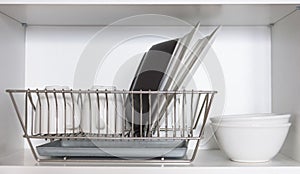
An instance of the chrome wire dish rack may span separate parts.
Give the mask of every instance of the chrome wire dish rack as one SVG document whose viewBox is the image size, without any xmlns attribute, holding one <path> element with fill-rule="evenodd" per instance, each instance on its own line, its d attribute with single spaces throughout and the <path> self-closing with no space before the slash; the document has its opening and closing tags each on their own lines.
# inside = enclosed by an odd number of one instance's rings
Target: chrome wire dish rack
<svg viewBox="0 0 300 174">
<path fill-rule="evenodd" d="M 143 91 L 111 90 L 106 89 L 102 90 L 94 89 L 83 90 L 61 89 L 41 89 L 30 90 L 8 89 L 6 91 L 10 97 L 17 114 L 18 119 L 24 132 L 24 138 L 27 139 L 29 145 L 35 159 L 40 162 L 46 162 L 51 161 L 55 162 L 64 161 L 89 162 L 103 162 L 150 163 L 187 163 L 191 162 L 195 159 L 200 142 L 212 103 L 216 91 L 181 90 L 177 91 Z M 97 148 L 103 151 L 89 151 L 88 144 L 92 144 Z M 42 145 L 36 145 L 35 139 L 40 139 L 44 140 Z M 66 147 L 57 147 L 57 144 L 66 144 Z M 56 145 L 50 148 L 47 147 L 52 143 Z M 80 147 L 76 150 L 76 144 Z M 164 152 L 163 149 L 169 149 Z"/>
</svg>

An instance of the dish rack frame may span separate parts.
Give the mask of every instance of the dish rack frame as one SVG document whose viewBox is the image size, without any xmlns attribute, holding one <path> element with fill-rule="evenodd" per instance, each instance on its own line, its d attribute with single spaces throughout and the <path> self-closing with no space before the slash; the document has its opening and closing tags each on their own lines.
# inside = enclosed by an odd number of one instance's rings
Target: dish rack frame
<svg viewBox="0 0 300 174">
<path fill-rule="evenodd" d="M 34 89 L 7 89 L 6 91 L 9 95 L 21 126 L 24 133 L 23 137 L 27 140 L 33 156 L 37 162 L 64 162 L 68 161 L 77 162 L 90 162 L 113 163 L 190 163 L 194 161 L 200 144 L 200 141 L 203 137 L 204 129 L 211 107 L 214 96 L 218 91 L 187 90 L 169 91 L 146 91 L 110 90 L 93 90 L 89 89 L 85 90 L 59 89 Z M 117 136 L 106 136 L 80 132 L 67 133 L 65 128 L 63 132 L 56 132 L 56 134 L 33 133 L 32 131 L 35 125 L 33 122 L 33 118 L 37 108 L 37 105 L 41 103 L 40 95 L 46 95 L 48 106 L 48 114 L 49 112 L 49 100 L 48 95 L 52 94 L 55 98 L 56 108 L 56 117 L 58 117 L 57 107 L 58 109 L 57 95 L 61 95 L 66 104 L 66 95 L 70 95 L 73 108 L 76 103 L 80 102 L 81 107 L 84 95 L 89 96 L 89 102 L 91 102 L 90 95 L 96 95 L 97 97 L 98 107 L 99 105 L 99 95 L 105 96 L 107 109 L 106 115 L 108 112 L 108 95 L 116 96 L 117 95 L 122 96 L 124 106 L 127 97 L 130 97 L 133 103 L 134 97 L 132 96 L 139 96 L 140 102 L 140 113 L 142 112 L 143 108 L 142 96 L 148 96 L 149 111 L 151 116 L 151 99 L 153 95 L 165 97 L 166 102 L 169 98 L 171 102 L 167 102 L 162 108 L 166 108 L 165 112 L 161 113 L 157 111 L 157 115 L 161 115 L 160 119 L 156 116 L 154 121 L 150 124 L 149 128 L 151 133 L 144 137 L 136 137 L 129 131 L 133 130 L 133 124 L 129 125 L 129 130 L 122 128 L 122 134 Z M 39 156 L 32 140 L 34 139 L 42 139 L 52 142 L 56 140 L 83 140 L 87 139 L 92 140 L 159 140 L 177 140 L 196 141 L 195 145 L 190 156 L 183 159 L 165 159 L 164 157 L 152 159 L 121 159 L 95 158 L 91 159 L 79 158 L 70 158 L 66 157 L 60 158 L 44 158 Z M 183 111 L 180 116 L 175 109 L 180 106 L 176 106 L 176 99 L 179 95 L 184 101 L 187 95 L 191 95 L 190 109 L 194 117 L 191 116 L 191 123 L 189 128 L 183 126 L 176 128 L 176 117 L 180 117 L 184 120 L 185 111 L 188 107 L 182 102 Z M 168 117 L 168 110 L 169 104 L 173 102 L 172 107 L 174 111 L 171 116 L 174 118 L 170 129 L 168 121 L 160 121 L 164 118 L 166 120 Z M 23 97 L 17 99 L 16 95 L 23 95 Z M 203 118 L 201 126 L 199 126 L 200 118 Z M 19 102 L 21 100 L 24 105 L 20 107 Z M 73 127 L 74 125 L 74 108 L 73 110 Z M 37 99 L 35 103 L 33 95 L 35 95 Z M 167 132 L 162 136 L 159 132 Z M 168 135 L 168 130 L 173 133 Z M 64 113 L 66 113 L 66 107 L 64 107 Z M 123 132 L 129 132 L 126 136 Z M 125 109 L 124 110 L 123 115 L 125 118 Z M 194 101 L 197 101 L 196 105 L 194 105 Z M 166 123 L 163 126 L 161 122 Z M 31 124 L 30 126 L 29 120 L 31 120 Z"/>
</svg>

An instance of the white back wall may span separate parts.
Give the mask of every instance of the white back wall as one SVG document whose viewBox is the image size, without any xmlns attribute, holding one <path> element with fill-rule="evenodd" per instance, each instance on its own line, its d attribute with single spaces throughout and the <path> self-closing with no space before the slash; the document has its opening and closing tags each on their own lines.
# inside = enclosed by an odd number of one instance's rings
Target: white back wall
<svg viewBox="0 0 300 174">
<path fill-rule="evenodd" d="M 223 27 L 202 65 L 196 73 L 192 82 L 185 88 L 210 89 L 215 89 L 220 92 L 216 97 L 211 115 L 223 114 L 271 112 L 271 43 L 269 27 L 259 26 L 256 27 Z M 94 36 L 102 27 L 60 27 L 38 26 L 31 26 L 27 28 L 26 47 L 26 88 L 43 88 L 48 85 L 65 85 L 76 88 L 87 88 L 91 86 L 91 83 L 79 84 L 76 73 L 79 67 L 78 63 L 83 62 L 82 53 Z M 87 77 L 94 79 L 93 84 L 102 85 L 114 85 L 120 88 L 128 88 L 133 77 L 136 67 L 139 63 L 142 53 L 146 51 L 152 44 L 173 38 L 180 37 L 190 31 L 189 27 L 160 27 L 161 34 L 157 35 L 144 35 L 141 37 L 136 37 L 116 46 L 112 51 L 105 55 L 105 60 L 98 67 L 95 77 Z M 115 35 L 111 34 L 105 36 L 102 40 L 102 44 L 109 43 Z M 216 27 L 201 27 L 202 33 L 206 34 Z M 125 34 L 126 30 L 121 27 L 115 31 Z M 216 147 L 209 143 L 204 145 L 204 147 Z M 141 28 L 136 27 L 131 30 L 140 30 Z M 148 32 L 149 28 L 144 30 Z"/>
</svg>

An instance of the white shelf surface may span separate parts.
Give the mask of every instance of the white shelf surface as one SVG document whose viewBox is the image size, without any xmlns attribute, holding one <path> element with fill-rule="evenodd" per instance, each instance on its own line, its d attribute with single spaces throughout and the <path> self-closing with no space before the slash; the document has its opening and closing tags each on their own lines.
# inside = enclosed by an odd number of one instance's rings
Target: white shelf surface
<svg viewBox="0 0 300 174">
<path fill-rule="evenodd" d="M 154 4 L 109 4 L 105 5 L 101 4 L 91 5 L 86 4 L 82 5 L 66 5 L 56 4 L 46 5 L 42 4 L 8 5 L 0 5 L 0 12 L 5 14 L 13 18 L 21 23 L 25 23 L 29 25 L 45 25 L 49 26 L 58 25 L 64 25 L 87 26 L 91 25 L 104 26 L 108 25 L 120 19 L 132 16 L 144 14 L 159 14 L 174 17 L 185 21 L 194 25 L 201 21 L 201 25 L 268 25 L 274 23 L 296 9 L 297 5 L 274 5 L 270 4 L 258 5 L 241 5 L 207 4 L 196 4 L 192 5 L 187 3 L 183 5 L 173 4 L 167 4 L 163 5 L 152 3 Z M 147 21 L 147 25 L 163 25 L 156 21 Z"/>
<path fill-rule="evenodd" d="M 239 173 L 278 173 L 300 173 L 300 163 L 289 158 L 281 154 L 277 155 L 272 161 L 265 163 L 240 163 L 231 161 L 219 150 L 200 150 L 194 162 L 190 164 L 116 164 L 84 163 L 75 163 L 71 162 L 59 163 L 38 163 L 33 158 L 30 150 L 23 150 L 0 158 L 0 173 L 13 173 L 17 172 L 28 173 L 35 173 L 42 172 L 45 174 L 59 172 L 65 172 L 80 173 L 89 171 L 90 174 L 95 173 L 99 173 L 99 171 L 106 173 L 129 173 L 133 174 L 137 173 L 164 172 L 173 173 L 173 174 L 185 172 L 186 173 L 197 173 L 201 172 L 210 173 L 232 173 L 230 174 Z"/>
<path fill-rule="evenodd" d="M 180 0 L 150 0 L 152 1 L 144 0 L 20 0 L 16 1 L 8 0 L 1 0 L 0 4 L 1 3 L 6 4 L 288 4 L 286 3 L 295 4 L 299 4 L 299 0 L 288 0 L 282 1 L 284 0 L 184 0 L 186 1 Z"/>
</svg>

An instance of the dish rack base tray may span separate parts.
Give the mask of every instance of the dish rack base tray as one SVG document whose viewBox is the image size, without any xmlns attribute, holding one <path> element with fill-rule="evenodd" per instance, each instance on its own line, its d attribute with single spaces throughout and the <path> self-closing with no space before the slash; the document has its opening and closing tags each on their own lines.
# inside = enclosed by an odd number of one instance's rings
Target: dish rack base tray
<svg viewBox="0 0 300 174">
<path fill-rule="evenodd" d="M 112 158 L 116 157 L 121 158 L 163 158 L 182 158 L 186 155 L 187 149 L 186 141 L 176 142 L 178 146 L 173 146 L 176 144 L 173 142 L 167 142 L 149 143 L 140 141 L 132 142 L 126 142 L 128 146 L 124 146 L 124 142 L 120 141 L 107 141 L 103 143 L 90 141 L 72 141 L 68 140 L 66 141 L 62 141 L 58 140 L 38 146 L 37 151 L 40 156 L 55 157 L 86 157 Z M 159 145 L 163 145 L 163 147 L 159 147 Z M 129 146 L 132 145 L 132 147 Z M 140 145 L 140 147 L 137 146 Z"/>
</svg>

